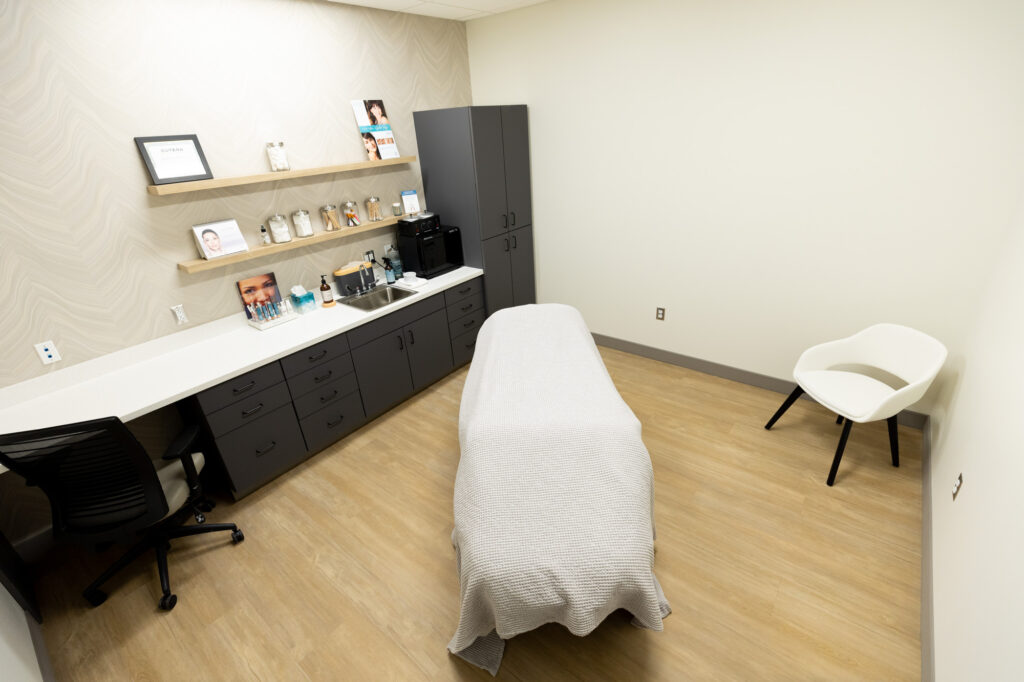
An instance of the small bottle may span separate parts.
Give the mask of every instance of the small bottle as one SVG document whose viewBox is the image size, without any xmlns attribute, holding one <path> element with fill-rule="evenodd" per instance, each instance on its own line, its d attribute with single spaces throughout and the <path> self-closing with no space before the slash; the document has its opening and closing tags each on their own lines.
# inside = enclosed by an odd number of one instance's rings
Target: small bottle
<svg viewBox="0 0 1024 682">
<path fill-rule="evenodd" d="M 327 284 L 325 275 L 321 275 L 321 284 L 320 288 L 322 300 L 322 307 L 331 307 L 335 305 L 335 301 L 333 299 L 333 294 L 330 285 Z"/>
<path fill-rule="evenodd" d="M 265 225 L 261 225 L 260 230 L 260 243 L 263 245 L 269 245 L 271 242 L 270 234 L 267 231 Z"/>
<path fill-rule="evenodd" d="M 395 272 L 392 266 L 390 259 L 385 257 L 386 258 L 382 258 L 384 265 L 385 277 L 388 284 L 395 284 Z"/>
<path fill-rule="evenodd" d="M 390 259 L 395 278 L 399 279 L 403 278 L 403 273 L 402 264 L 399 253 L 394 247 L 393 245 L 388 245 L 385 250 L 385 255 Z"/>
</svg>

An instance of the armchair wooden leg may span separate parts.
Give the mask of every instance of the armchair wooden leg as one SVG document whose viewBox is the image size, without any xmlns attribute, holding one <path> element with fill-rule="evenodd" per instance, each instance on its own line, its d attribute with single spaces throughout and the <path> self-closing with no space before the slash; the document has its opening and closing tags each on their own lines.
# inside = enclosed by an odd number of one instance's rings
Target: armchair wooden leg
<svg viewBox="0 0 1024 682">
<path fill-rule="evenodd" d="M 798 384 L 789 396 L 788 396 L 780 407 L 764 427 L 766 430 L 770 430 L 775 423 L 804 392 L 804 391 Z"/>
<path fill-rule="evenodd" d="M 887 419 L 888 432 L 890 444 L 892 463 L 893 467 L 899 467 L 899 450 L 897 424 L 897 418 L 895 415 Z"/>
<path fill-rule="evenodd" d="M 832 486 L 834 482 L 852 425 L 852 421 L 846 417 L 840 439 L 828 477 L 827 482 L 827 486 Z"/>
</svg>

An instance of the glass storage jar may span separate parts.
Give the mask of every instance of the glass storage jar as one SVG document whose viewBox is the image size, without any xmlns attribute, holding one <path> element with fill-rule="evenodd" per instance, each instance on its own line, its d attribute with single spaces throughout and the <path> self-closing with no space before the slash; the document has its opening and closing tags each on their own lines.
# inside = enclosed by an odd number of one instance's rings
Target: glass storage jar
<svg viewBox="0 0 1024 682">
<path fill-rule="evenodd" d="M 291 241 L 291 234 L 288 225 L 287 219 L 284 215 L 276 214 L 267 219 L 272 239 L 274 243 L 282 243 Z"/>
<path fill-rule="evenodd" d="M 367 211 L 367 219 L 374 222 L 383 220 L 383 216 L 382 212 L 380 198 L 371 195 L 366 201 Z"/>
<path fill-rule="evenodd" d="M 341 213 L 336 205 L 329 204 L 321 207 L 320 212 L 323 224 L 324 230 L 328 232 L 339 230 L 341 227 Z"/>
<path fill-rule="evenodd" d="M 300 209 L 292 213 L 292 219 L 295 229 L 296 237 L 309 237 L 313 235 L 313 232 L 308 211 Z"/>
<path fill-rule="evenodd" d="M 283 142 L 267 142 L 266 147 L 267 153 L 272 171 L 286 171 L 290 169 L 285 151 Z"/>
<path fill-rule="evenodd" d="M 358 206 L 355 202 L 349 201 L 344 202 L 342 211 L 345 218 L 347 226 L 352 227 L 361 225 L 361 222 L 358 213 Z"/>
</svg>

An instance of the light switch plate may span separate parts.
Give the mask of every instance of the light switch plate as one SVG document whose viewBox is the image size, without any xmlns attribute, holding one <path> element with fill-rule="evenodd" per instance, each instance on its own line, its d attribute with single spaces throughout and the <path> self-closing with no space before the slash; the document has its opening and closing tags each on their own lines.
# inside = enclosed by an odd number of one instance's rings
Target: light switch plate
<svg viewBox="0 0 1024 682">
<path fill-rule="evenodd" d="M 172 312 L 175 314 L 176 320 L 178 325 L 186 324 L 189 320 L 183 308 L 183 304 L 179 304 L 171 307 Z"/>
</svg>

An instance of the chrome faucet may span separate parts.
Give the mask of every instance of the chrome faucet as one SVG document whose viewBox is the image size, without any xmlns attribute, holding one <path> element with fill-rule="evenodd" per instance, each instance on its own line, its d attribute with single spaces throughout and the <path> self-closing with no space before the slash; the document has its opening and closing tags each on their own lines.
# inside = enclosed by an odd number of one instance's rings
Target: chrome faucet
<svg viewBox="0 0 1024 682">
<path fill-rule="evenodd" d="M 358 270 L 360 278 L 361 286 L 365 281 L 365 289 L 368 293 L 375 284 L 375 276 L 372 267 L 368 267 L 365 263 L 361 263 Z M 369 282 L 365 279 L 363 274 L 364 270 L 369 272 Z M 362 285 L 359 289 L 362 290 Z"/>
</svg>

